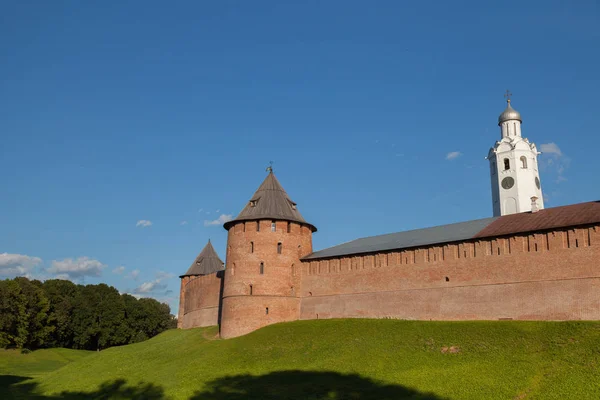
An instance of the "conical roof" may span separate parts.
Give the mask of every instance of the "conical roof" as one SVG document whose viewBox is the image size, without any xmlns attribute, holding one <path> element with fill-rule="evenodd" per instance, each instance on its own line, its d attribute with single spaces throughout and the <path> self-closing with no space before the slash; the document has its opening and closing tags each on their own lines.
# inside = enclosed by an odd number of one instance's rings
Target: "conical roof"
<svg viewBox="0 0 600 400">
<path fill-rule="evenodd" d="M 313 232 L 317 231 L 316 227 L 306 221 L 298 211 L 296 203 L 291 200 L 271 170 L 268 175 L 249 201 L 244 208 L 236 218 L 224 224 L 225 229 L 229 229 L 235 222 L 242 221 L 266 219 L 292 221 L 308 226 Z"/>
<path fill-rule="evenodd" d="M 521 122 L 522 122 L 521 115 L 517 110 L 513 109 L 511 105 L 510 100 L 508 100 L 506 109 L 501 114 L 498 119 L 498 125 L 500 125 L 504 122 L 510 120 L 517 120 Z"/>
<path fill-rule="evenodd" d="M 218 271 L 225 270 L 223 261 L 219 258 L 209 239 L 209 241 L 207 244 L 199 254 L 194 261 L 185 274 L 179 277 L 199 275 L 206 275 L 211 274 Z"/>
</svg>

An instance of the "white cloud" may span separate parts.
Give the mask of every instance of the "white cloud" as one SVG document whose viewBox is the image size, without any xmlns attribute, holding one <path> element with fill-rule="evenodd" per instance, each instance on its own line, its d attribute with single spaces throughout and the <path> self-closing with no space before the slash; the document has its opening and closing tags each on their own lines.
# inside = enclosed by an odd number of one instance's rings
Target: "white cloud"
<svg viewBox="0 0 600 400">
<path fill-rule="evenodd" d="M 204 226 L 208 226 L 221 225 L 233 219 L 233 216 L 230 214 L 222 214 L 216 219 L 211 221 L 205 220 L 204 222 Z"/>
<path fill-rule="evenodd" d="M 462 153 L 458 151 L 448 152 L 447 154 L 445 158 L 447 159 L 445 160 L 453 160 L 461 156 L 462 154 Z"/>
<path fill-rule="evenodd" d="M 166 290 L 168 285 L 164 281 L 175 276 L 171 273 L 163 271 L 159 271 L 154 275 L 156 275 L 156 279 L 152 281 L 144 282 L 132 292 L 139 294 L 145 294 L 150 293 L 161 294 L 165 295 L 170 294 L 171 290 Z"/>
<path fill-rule="evenodd" d="M 91 276 L 100 277 L 102 271 L 106 266 L 97 260 L 86 257 L 80 257 L 76 259 L 67 258 L 59 261 L 55 260 L 52 262 L 51 266 L 47 271 L 51 273 L 63 276 L 65 275 L 72 279 L 75 279 L 87 276 Z"/>
<path fill-rule="evenodd" d="M 564 155 L 558 145 L 553 142 L 540 145 L 540 150 L 542 154 L 539 161 L 540 167 L 543 170 L 553 172 L 555 175 L 555 182 L 560 183 L 568 180 L 564 175 L 566 170 L 570 164 L 570 159 Z"/>
<path fill-rule="evenodd" d="M 153 223 L 149 220 L 140 220 L 136 222 L 136 227 L 142 227 L 142 228 L 151 226 L 152 224 Z"/>
<path fill-rule="evenodd" d="M 138 294 L 127 292 L 119 292 L 120 295 L 126 294 L 134 297 L 139 300 L 139 299 L 143 297 L 142 296 Z"/>
<path fill-rule="evenodd" d="M 42 258 L 18 254 L 0 253 L 0 275 L 5 276 L 22 276 L 27 275 L 38 265 L 42 262 Z"/>
<path fill-rule="evenodd" d="M 203 210 L 203 208 L 201 208 L 197 211 L 200 212 L 204 211 Z"/>
<path fill-rule="evenodd" d="M 562 153 L 559 147 L 555 143 L 551 142 L 552 143 L 542 144 L 540 146 L 540 151 L 543 153 L 556 155 L 557 157 L 561 157 Z"/>
<path fill-rule="evenodd" d="M 113 273 L 121 275 L 119 274 L 121 274 L 125 271 L 125 267 L 124 266 L 120 266 L 112 270 Z"/>
<path fill-rule="evenodd" d="M 160 279 L 156 279 L 156 280 L 149 282 L 145 282 L 135 289 L 134 288 L 134 293 L 138 294 L 142 294 L 159 291 L 166 289 L 167 285 L 167 284 L 163 283 L 162 284 Z"/>
<path fill-rule="evenodd" d="M 188 223 L 188 221 L 184 220 L 185 221 L 181 221 L 180 224 L 180 225 L 184 226 L 182 225 L 187 225 Z"/>
<path fill-rule="evenodd" d="M 140 273 L 140 270 L 138 269 L 134 269 L 136 270 L 131 271 L 129 275 L 127 277 L 134 280 L 138 280 L 137 279 Z"/>
<path fill-rule="evenodd" d="M 174 277 L 175 276 L 171 273 L 166 272 L 162 271 L 160 271 L 156 273 L 156 277 L 158 280 L 162 280 L 167 279 Z"/>
<path fill-rule="evenodd" d="M 219 213 L 220 211 L 220 209 L 218 209 L 214 212 Z"/>
</svg>

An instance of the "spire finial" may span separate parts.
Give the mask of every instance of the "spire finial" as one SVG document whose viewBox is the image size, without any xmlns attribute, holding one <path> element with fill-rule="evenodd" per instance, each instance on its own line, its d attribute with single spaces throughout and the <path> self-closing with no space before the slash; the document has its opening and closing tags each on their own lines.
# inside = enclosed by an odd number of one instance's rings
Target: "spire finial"
<svg viewBox="0 0 600 400">
<path fill-rule="evenodd" d="M 508 100 L 506 100 L 509 105 L 511 101 L 511 99 L 512 93 L 507 89 L 504 95 L 504 97 Z"/>
<path fill-rule="evenodd" d="M 273 166 L 273 161 L 271 161 L 270 160 L 269 165 L 266 169 L 266 171 L 270 173 L 270 174 L 273 173 L 273 169 L 272 164 Z"/>
</svg>

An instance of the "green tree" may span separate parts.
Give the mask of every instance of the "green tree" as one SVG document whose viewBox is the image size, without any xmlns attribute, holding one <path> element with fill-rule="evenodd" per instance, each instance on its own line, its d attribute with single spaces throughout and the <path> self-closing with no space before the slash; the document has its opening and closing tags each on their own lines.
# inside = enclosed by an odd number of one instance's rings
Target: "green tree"
<svg viewBox="0 0 600 400">
<path fill-rule="evenodd" d="M 46 347 L 64 347 L 69 348 L 73 347 L 73 340 L 74 336 L 72 318 L 73 311 L 76 299 L 81 286 L 67 280 L 52 279 L 44 282 L 42 286 L 48 298 L 50 305 L 48 323 L 55 327 L 48 342 Z"/>
<path fill-rule="evenodd" d="M 27 340 L 27 334 L 28 324 L 26 312 L 26 299 L 22 292 L 20 285 L 14 280 L 6 280 L 0 281 L 0 346 L 4 347 L 13 347 L 22 348 L 25 344 Z"/>
<path fill-rule="evenodd" d="M 48 312 L 50 307 L 48 299 L 45 294 L 40 281 L 36 280 L 30 280 L 24 277 L 18 277 L 13 280 L 18 284 L 25 299 L 26 338 L 24 346 L 30 348 L 37 348 L 42 346 L 50 339 L 50 335 L 54 329 L 54 326 L 48 324 Z"/>
<path fill-rule="evenodd" d="M 127 331 L 125 323 L 125 310 L 123 300 L 116 289 L 105 284 L 87 285 L 82 287 L 78 294 L 73 314 L 74 345 L 78 348 L 99 350 L 108 347 L 127 343 Z"/>
</svg>

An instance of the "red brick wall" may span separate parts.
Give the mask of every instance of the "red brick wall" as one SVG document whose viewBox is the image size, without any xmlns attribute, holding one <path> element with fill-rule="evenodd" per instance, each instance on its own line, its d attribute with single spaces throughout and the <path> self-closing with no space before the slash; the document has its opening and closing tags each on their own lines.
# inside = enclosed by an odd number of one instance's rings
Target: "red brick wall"
<svg viewBox="0 0 600 400">
<path fill-rule="evenodd" d="M 191 277 L 189 276 L 183 276 L 182 278 L 181 276 L 180 289 L 180 296 L 178 314 L 177 328 L 181 329 L 182 327 L 183 329 L 183 321 L 185 302 L 185 286 L 189 281 Z"/>
<path fill-rule="evenodd" d="M 223 272 L 218 272 L 212 274 L 201 276 L 184 277 L 182 280 L 183 298 L 183 314 L 181 310 L 182 306 L 180 302 L 180 317 L 178 321 L 178 326 L 184 329 L 196 327 L 212 326 L 218 324 L 220 299 L 221 293 Z"/>
<path fill-rule="evenodd" d="M 260 220 L 260 231 L 257 231 L 257 221 L 240 222 L 231 226 L 228 232 L 228 244 L 226 256 L 226 270 L 223 295 L 222 318 L 220 331 L 223 338 L 239 336 L 273 323 L 298 319 L 300 304 L 299 297 L 302 290 L 301 267 L 300 257 L 312 253 L 312 233 L 308 227 L 295 223 L 290 223 L 290 233 L 288 233 L 288 221 L 276 221 L 276 232 L 271 231 L 271 220 Z M 264 263 L 264 274 L 260 273 L 260 262 Z M 277 244 L 281 242 L 281 255 L 277 250 Z M 253 252 L 251 247 L 253 242 Z"/>
<path fill-rule="evenodd" d="M 547 320 L 600 319 L 600 225 L 574 229 L 494 239 L 484 239 L 455 244 L 435 246 L 386 253 L 345 257 L 303 263 L 301 319 L 362 317 L 416 319 L 425 320 L 502 319 L 506 318 Z"/>
</svg>

